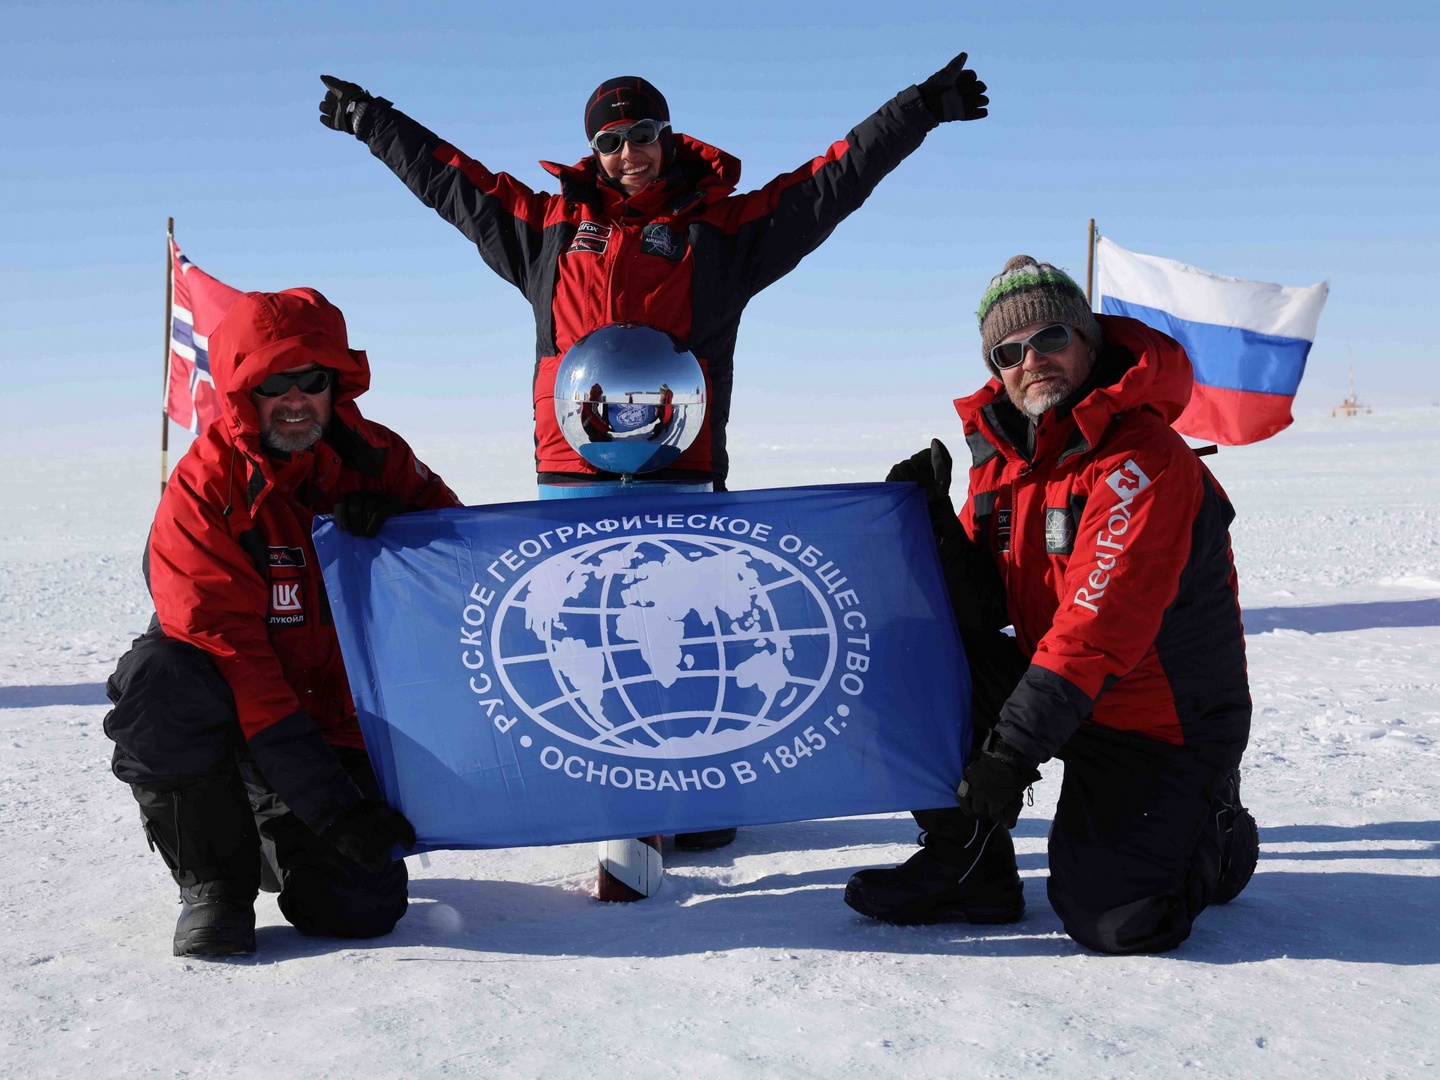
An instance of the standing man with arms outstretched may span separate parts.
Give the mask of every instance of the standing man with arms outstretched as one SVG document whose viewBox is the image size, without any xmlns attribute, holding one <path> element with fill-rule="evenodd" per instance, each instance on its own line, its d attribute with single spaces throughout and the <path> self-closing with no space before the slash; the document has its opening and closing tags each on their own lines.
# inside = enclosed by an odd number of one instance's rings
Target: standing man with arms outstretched
<svg viewBox="0 0 1440 1080">
<path fill-rule="evenodd" d="M 1049 844 L 1048 897 L 1069 935 L 1088 948 L 1111 953 L 1158 952 L 1180 945 L 1203 908 L 1237 896 L 1254 871 L 1259 845 L 1254 819 L 1240 803 L 1238 768 L 1252 717 L 1229 528 L 1235 512 L 1215 479 L 1170 425 L 1189 401 L 1193 379 L 1190 361 L 1176 341 L 1130 318 L 1095 316 L 1074 280 L 1053 266 L 1018 255 L 991 282 L 979 305 L 982 354 L 993 378 L 976 394 L 956 402 L 973 460 L 967 497 L 958 521 L 949 496 L 950 457 L 939 442 L 892 469 L 889 480 L 914 480 L 926 489 L 941 557 L 974 679 L 976 751 L 959 786 L 959 805 L 917 811 L 923 847 L 901 867 L 857 872 L 846 887 L 845 901 L 863 914 L 896 923 L 1011 922 L 1025 907 L 1011 836 L 1026 790 L 1052 756 L 1066 762 Z"/>
<path fill-rule="evenodd" d="M 723 491 L 728 468 L 726 445 L 737 331 L 746 303 L 811 253 L 940 122 L 984 118 L 989 99 L 963 53 L 921 84 L 902 91 L 823 154 L 755 191 L 736 195 L 741 163 L 729 154 L 672 129 L 667 101 L 653 85 L 635 76 L 616 77 L 601 84 L 587 99 L 583 127 L 592 152 L 575 166 L 541 162 L 558 180 L 559 194 L 536 193 L 508 174 L 491 171 L 380 98 L 372 97 L 358 86 L 326 75 L 320 120 L 329 127 L 356 135 L 423 201 L 472 240 L 493 270 L 521 290 L 532 305 L 537 332 L 534 380 L 536 467 L 541 487 L 619 479 L 594 469 L 566 442 L 556 421 L 552 397 L 558 361 L 575 341 L 601 326 L 620 323 L 649 324 L 671 334 L 699 359 L 707 377 L 708 405 L 705 427 L 687 452 L 652 480 L 711 484 Z"/>
</svg>

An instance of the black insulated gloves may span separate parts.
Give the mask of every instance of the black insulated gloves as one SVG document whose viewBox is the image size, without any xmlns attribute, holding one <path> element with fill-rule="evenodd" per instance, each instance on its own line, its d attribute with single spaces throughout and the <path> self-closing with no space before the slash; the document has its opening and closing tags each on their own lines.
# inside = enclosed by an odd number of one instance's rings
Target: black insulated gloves
<svg viewBox="0 0 1440 1080">
<path fill-rule="evenodd" d="M 355 805 L 322 830 L 320 837 L 372 873 L 380 873 L 391 861 L 391 853 L 396 845 L 407 851 L 414 847 L 416 840 L 414 828 L 404 816 L 384 803 L 372 800 L 365 800 Z"/>
<path fill-rule="evenodd" d="M 960 808 L 974 817 L 997 821 L 1008 829 L 1015 826 L 1022 808 L 1025 791 L 1041 777 L 1034 763 L 1019 754 L 992 733 L 983 752 L 967 766 L 957 792 Z"/>
<path fill-rule="evenodd" d="M 390 517 L 409 511 L 410 507 L 401 497 L 383 491 L 358 491 L 342 494 L 336 499 L 333 511 L 335 525 L 342 530 L 366 538 L 374 537 Z"/>
<path fill-rule="evenodd" d="M 987 85 L 977 77 L 974 71 L 965 68 L 967 54 L 962 52 L 943 68 L 919 85 L 921 98 L 937 122 L 965 121 L 983 118 L 988 114 Z"/>
<path fill-rule="evenodd" d="M 327 75 L 321 75 L 321 80 L 328 89 L 319 107 L 321 123 L 335 130 L 349 133 L 364 141 L 374 120 L 374 110 L 370 107 L 377 102 L 388 106 L 392 103 L 385 99 L 372 97 L 358 85 Z"/>
</svg>

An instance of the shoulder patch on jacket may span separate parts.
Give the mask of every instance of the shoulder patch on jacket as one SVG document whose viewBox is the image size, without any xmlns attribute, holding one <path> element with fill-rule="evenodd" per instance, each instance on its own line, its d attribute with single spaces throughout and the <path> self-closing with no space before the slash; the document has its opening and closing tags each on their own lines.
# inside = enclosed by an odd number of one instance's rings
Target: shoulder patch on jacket
<svg viewBox="0 0 1440 1080">
<path fill-rule="evenodd" d="M 1123 465 L 1105 477 L 1105 482 L 1119 496 L 1121 503 L 1128 503 L 1143 490 L 1151 484 L 1151 480 L 1136 463 L 1133 458 L 1128 458 Z"/>
</svg>

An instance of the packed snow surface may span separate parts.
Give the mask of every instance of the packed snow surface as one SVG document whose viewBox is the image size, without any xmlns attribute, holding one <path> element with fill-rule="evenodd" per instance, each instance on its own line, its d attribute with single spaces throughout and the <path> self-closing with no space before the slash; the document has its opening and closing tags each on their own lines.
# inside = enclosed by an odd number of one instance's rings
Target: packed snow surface
<svg viewBox="0 0 1440 1080">
<path fill-rule="evenodd" d="M 1271 441 L 1207 458 L 1239 510 L 1233 530 L 1256 715 L 1242 789 L 1261 826 L 1262 860 L 1250 888 L 1233 904 L 1205 912 L 1188 943 L 1165 957 L 1108 958 L 1084 952 L 1066 937 L 1045 898 L 1045 837 L 1062 767 L 1052 762 L 1015 834 L 1030 912 L 1015 926 L 896 928 L 861 919 L 840 901 L 849 874 L 908 857 L 916 829 L 905 814 L 746 828 L 732 847 L 708 855 L 667 851 L 667 878 L 658 897 L 631 906 L 594 902 L 595 846 L 441 853 L 410 861 L 412 908 L 392 936 L 363 944 L 303 938 L 285 923 L 269 894 L 259 900 L 258 954 L 231 962 L 186 961 L 169 955 L 178 897 L 158 856 L 147 849 L 129 791 L 109 774 L 103 681 L 150 613 L 138 560 L 158 489 L 155 454 L 134 449 L 88 453 L 0 441 L 0 816 L 8 867 L 0 882 L 0 1074 L 17 1077 L 842 1076 L 1407 1076 L 1433 1073 L 1440 1055 L 1440 409 L 1305 419 Z M 736 488 L 877 479 L 936 434 L 964 452 L 958 424 L 939 413 L 901 423 L 732 425 Z M 471 504 L 531 497 L 528 431 L 420 432 L 394 423 Z"/>
</svg>

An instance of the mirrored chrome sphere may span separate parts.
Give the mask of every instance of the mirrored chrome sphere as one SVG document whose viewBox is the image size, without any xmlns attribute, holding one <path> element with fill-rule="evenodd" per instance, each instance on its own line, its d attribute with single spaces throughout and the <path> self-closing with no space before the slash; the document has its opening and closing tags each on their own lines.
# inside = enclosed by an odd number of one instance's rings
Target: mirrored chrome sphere
<svg viewBox="0 0 1440 1080">
<path fill-rule="evenodd" d="M 565 353 L 558 370 L 553 394 L 557 418 L 568 443 L 591 465 L 605 471 L 627 474 L 651 472 L 668 466 L 691 445 L 699 432 L 706 412 L 706 391 L 700 363 L 667 333 L 646 325 L 620 324 L 599 328 L 579 340 Z"/>
</svg>

